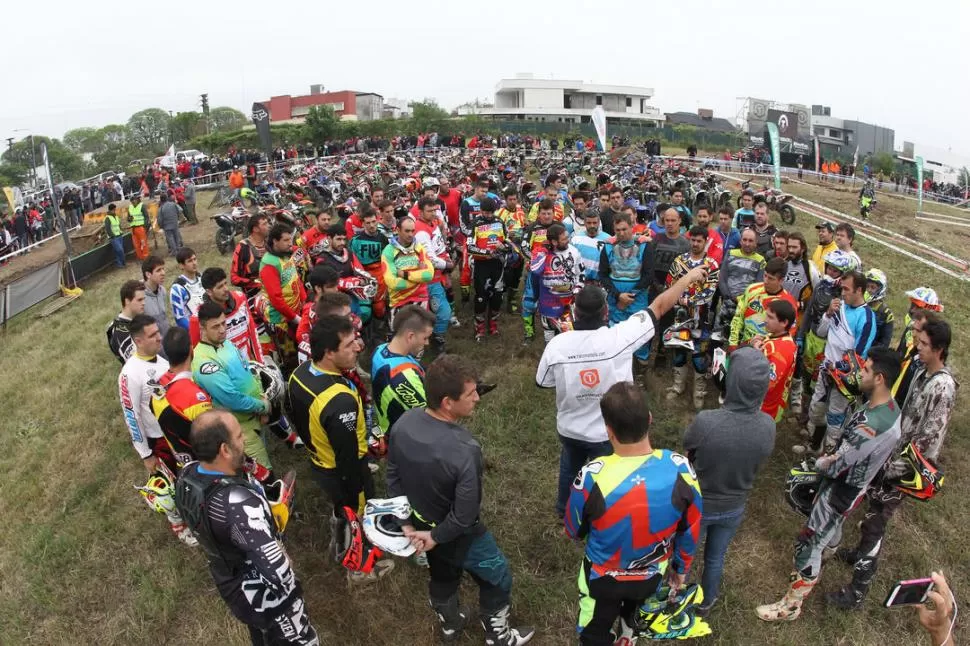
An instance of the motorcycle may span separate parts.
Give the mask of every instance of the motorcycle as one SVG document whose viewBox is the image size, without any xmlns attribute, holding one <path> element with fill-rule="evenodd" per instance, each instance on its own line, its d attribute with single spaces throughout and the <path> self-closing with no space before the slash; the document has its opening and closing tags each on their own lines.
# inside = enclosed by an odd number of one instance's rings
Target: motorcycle
<svg viewBox="0 0 970 646">
<path fill-rule="evenodd" d="M 762 190 L 754 193 L 755 203 L 763 199 L 767 204 L 769 209 L 778 213 L 784 223 L 790 225 L 795 223 L 795 209 L 788 203 L 795 197 L 782 191 L 765 186 Z M 742 193 L 750 188 L 752 180 L 742 181 L 741 185 Z M 741 209 L 741 195 L 737 199 L 737 206 Z"/>
<path fill-rule="evenodd" d="M 241 207 L 235 207 L 231 212 L 218 214 L 210 217 L 216 222 L 217 227 L 215 243 L 218 250 L 223 256 L 234 251 L 237 235 L 241 238 L 245 236 L 250 215 L 248 211 Z"/>
<path fill-rule="evenodd" d="M 877 201 L 874 197 L 865 195 L 860 198 L 860 216 L 864 219 L 868 219 L 873 209 L 877 205 Z"/>
</svg>

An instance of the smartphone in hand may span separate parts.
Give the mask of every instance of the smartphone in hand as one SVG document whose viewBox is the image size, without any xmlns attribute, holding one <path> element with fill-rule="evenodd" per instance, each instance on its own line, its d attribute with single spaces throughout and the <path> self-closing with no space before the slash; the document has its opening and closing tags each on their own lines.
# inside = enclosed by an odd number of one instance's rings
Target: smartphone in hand
<svg viewBox="0 0 970 646">
<path fill-rule="evenodd" d="M 896 583 L 891 590 L 884 603 L 885 608 L 891 608 L 920 605 L 926 601 L 928 594 L 933 588 L 934 584 L 931 578 L 920 578 Z"/>
</svg>

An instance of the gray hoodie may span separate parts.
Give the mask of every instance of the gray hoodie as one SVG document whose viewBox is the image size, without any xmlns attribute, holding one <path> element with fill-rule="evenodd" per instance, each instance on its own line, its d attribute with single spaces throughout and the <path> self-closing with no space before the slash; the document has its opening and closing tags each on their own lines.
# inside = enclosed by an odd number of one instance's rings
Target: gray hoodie
<svg viewBox="0 0 970 646">
<path fill-rule="evenodd" d="M 697 415 L 685 433 L 684 448 L 696 471 L 703 496 L 705 513 L 720 513 L 735 510 L 744 506 L 758 470 L 773 450 L 776 430 L 774 420 L 760 409 L 769 385 L 769 362 L 760 351 L 750 347 L 742 347 L 731 354 L 726 382 L 725 402 L 720 409 L 703 411 Z"/>
<path fill-rule="evenodd" d="M 169 328 L 168 309 L 169 293 L 161 284 L 156 292 L 152 292 L 152 290 L 146 286 L 145 295 L 145 306 L 144 313 L 154 318 L 159 326 L 159 331 L 163 337 Z"/>
</svg>

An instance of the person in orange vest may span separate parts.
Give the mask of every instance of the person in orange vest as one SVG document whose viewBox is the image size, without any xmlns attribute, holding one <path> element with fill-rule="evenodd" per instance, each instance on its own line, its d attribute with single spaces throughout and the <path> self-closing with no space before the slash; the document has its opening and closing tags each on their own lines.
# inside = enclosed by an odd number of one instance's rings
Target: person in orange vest
<svg viewBox="0 0 970 646">
<path fill-rule="evenodd" d="M 240 191 L 245 185 L 245 180 L 243 175 L 238 166 L 234 166 L 233 170 L 229 176 L 229 187 L 233 190 L 232 199 L 240 199 L 241 195 Z"/>
</svg>

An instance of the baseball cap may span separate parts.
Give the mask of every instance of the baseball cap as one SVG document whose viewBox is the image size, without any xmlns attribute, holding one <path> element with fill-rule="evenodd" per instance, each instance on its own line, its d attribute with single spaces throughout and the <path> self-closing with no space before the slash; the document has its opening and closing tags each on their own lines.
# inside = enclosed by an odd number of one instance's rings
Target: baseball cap
<svg viewBox="0 0 970 646">
<path fill-rule="evenodd" d="M 817 224 L 815 227 L 816 230 L 824 229 L 828 229 L 830 232 L 835 233 L 835 225 L 832 223 L 827 221 Z"/>
</svg>

